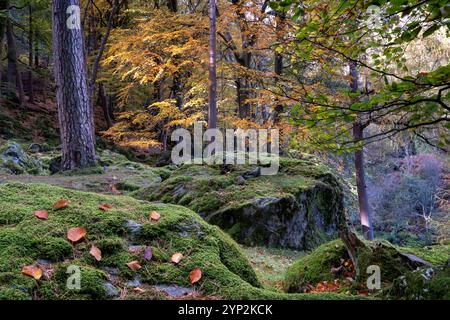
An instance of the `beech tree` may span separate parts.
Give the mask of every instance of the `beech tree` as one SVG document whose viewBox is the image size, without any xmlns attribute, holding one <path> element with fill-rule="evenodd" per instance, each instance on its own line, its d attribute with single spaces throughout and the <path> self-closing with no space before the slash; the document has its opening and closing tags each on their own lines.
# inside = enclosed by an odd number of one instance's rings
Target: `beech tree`
<svg viewBox="0 0 450 320">
<path fill-rule="evenodd" d="M 95 163 L 94 125 L 93 115 L 88 86 L 86 61 L 84 53 L 84 43 L 80 20 L 79 0 L 52 0 L 52 23 L 54 62 L 54 73 L 56 85 L 56 93 L 62 148 L 62 170 L 68 170 L 86 167 Z"/>
</svg>

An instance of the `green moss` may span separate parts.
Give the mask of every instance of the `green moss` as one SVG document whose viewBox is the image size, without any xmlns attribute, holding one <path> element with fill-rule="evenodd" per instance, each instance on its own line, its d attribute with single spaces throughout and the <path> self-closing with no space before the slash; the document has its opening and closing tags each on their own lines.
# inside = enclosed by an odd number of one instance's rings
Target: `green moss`
<svg viewBox="0 0 450 320">
<path fill-rule="evenodd" d="M 45 238 L 34 239 L 33 242 L 35 249 L 33 249 L 36 258 L 45 259 L 52 261 L 60 261 L 72 255 L 72 246 L 68 241 L 61 238 L 51 237 L 43 237 Z"/>
<path fill-rule="evenodd" d="M 387 290 L 386 291 L 385 297 L 391 299 L 424 300 L 422 299 L 435 300 L 450 300 L 450 267 L 444 267 L 442 268 L 432 268 L 416 270 L 412 272 L 408 272 L 404 275 L 394 280 L 392 287 Z"/>
<path fill-rule="evenodd" d="M 306 289 L 306 285 L 311 284 L 313 285 L 321 281 L 328 281 L 333 279 L 334 277 L 331 272 L 331 268 L 340 266 L 340 259 L 348 259 L 348 255 L 346 249 L 341 240 L 335 240 L 322 245 L 316 249 L 310 254 L 299 259 L 290 267 L 286 273 L 284 284 L 284 291 L 289 292 L 302 292 Z"/>
<path fill-rule="evenodd" d="M 440 245 L 421 247 L 397 247 L 401 252 L 413 254 L 437 266 L 446 264 L 450 257 L 450 245 Z"/>
<path fill-rule="evenodd" d="M 27 293 L 22 291 L 22 290 L 12 288 L 4 287 L 0 287 L 0 300 L 31 300 L 31 296 Z"/>
<path fill-rule="evenodd" d="M 140 201 L 128 197 L 101 195 L 70 190 L 46 185 L 34 184 L 6 183 L 0 185 L 0 220 L 6 222 L 0 225 L 0 286 L 6 296 L 22 293 L 20 297 L 27 298 L 32 295 L 42 299 L 108 299 L 105 284 L 107 267 L 118 269 L 116 277 L 117 287 L 125 286 L 125 282 L 139 274 L 145 286 L 160 284 L 177 284 L 190 287 L 189 272 L 195 268 L 202 268 L 203 276 L 196 288 L 204 294 L 233 299 L 346 299 L 354 297 L 334 294 L 315 295 L 305 294 L 283 294 L 263 289 L 253 269 L 237 244 L 217 227 L 209 225 L 193 212 L 183 207 Z M 43 277 L 39 282 L 20 273 L 24 265 L 36 264 L 36 259 L 52 259 L 51 268 L 56 271 L 48 279 Z M 67 285 L 67 267 L 71 265 L 79 266 L 81 270 L 81 290 L 68 290 Z M 87 230 L 86 238 L 73 246 L 66 240 L 67 228 L 83 225 Z M 152 261 L 144 261 L 142 254 L 128 252 L 127 245 L 132 240 L 134 245 L 152 246 L 153 256 Z M 97 261 L 90 256 L 89 248 L 93 243 L 102 250 L 102 261 Z M 141 230 L 134 234 L 124 226 L 127 219 L 141 223 Z M 61 198 L 69 200 L 70 206 L 61 210 L 51 210 L 51 205 Z M 49 220 L 38 220 L 32 213 L 38 209 L 48 209 Z M 186 257 L 177 265 L 171 263 L 170 258 L 175 252 L 181 252 Z M 129 269 L 126 263 L 137 259 L 143 267 L 137 271 Z M 148 213 L 154 210 L 161 214 L 161 219 L 157 222 L 148 221 Z M 19 209 L 22 217 L 11 224 L 7 218 Z M 105 202 L 113 205 L 113 209 L 106 212 L 99 210 L 98 205 Z M 148 298 L 160 296 L 149 294 Z"/>
<path fill-rule="evenodd" d="M 79 289 L 67 287 L 71 282 L 69 277 L 73 274 L 68 273 L 69 264 L 59 264 L 55 273 L 55 280 L 58 286 L 57 297 L 63 299 L 74 299 L 78 300 L 91 299 L 102 299 L 106 298 L 106 291 L 104 287 L 104 284 L 107 278 L 105 273 L 98 269 L 87 266 L 79 266 L 80 274 L 80 287 Z"/>
<path fill-rule="evenodd" d="M 159 185 L 136 191 L 133 196 L 147 200 L 183 205 L 198 213 L 210 223 L 218 226 L 230 233 L 235 240 L 246 245 L 262 245 L 281 246 L 306 249 L 312 248 L 337 237 L 332 226 L 337 224 L 338 216 L 343 213 L 341 187 L 334 176 L 323 166 L 309 160 L 281 158 L 279 174 L 272 176 L 256 176 L 255 166 L 247 165 L 224 166 L 214 165 L 184 165 L 173 171 L 170 176 Z M 302 240 L 292 240 L 286 226 L 295 224 L 293 221 L 297 215 L 305 215 L 307 222 Z M 269 220 L 277 225 L 267 228 Z M 236 185 L 237 179 L 242 182 Z"/>
<path fill-rule="evenodd" d="M 360 265 L 361 273 L 358 282 L 364 284 L 368 276 L 365 272 L 368 265 L 375 265 L 380 266 L 382 286 L 382 290 L 387 290 L 394 283 L 391 295 L 399 298 L 401 290 L 411 290 L 411 292 L 417 292 L 423 289 L 424 283 L 418 282 L 420 273 L 411 272 L 417 268 L 416 264 L 411 262 L 400 253 L 411 253 L 424 260 L 438 265 L 442 265 L 448 261 L 449 254 L 448 245 L 419 248 L 397 247 L 385 241 L 375 241 L 371 242 L 365 242 L 366 248 L 358 252 L 358 260 Z M 308 284 L 314 285 L 321 281 L 329 281 L 334 279 L 334 275 L 331 272 L 331 268 L 340 266 L 340 259 L 348 259 L 348 255 L 346 249 L 341 240 L 335 240 L 319 247 L 310 254 L 301 258 L 294 263 L 287 271 L 284 283 L 284 290 L 287 292 L 303 292 Z M 434 285 L 435 292 L 439 292 L 448 287 L 448 284 L 443 285 L 443 282 L 448 280 L 443 272 L 442 277 L 438 276 L 426 287 Z M 408 283 L 413 284 L 408 288 L 403 288 L 400 284 L 400 280 L 405 279 L 405 277 L 409 278 Z M 413 297 L 405 291 L 402 293 L 406 297 Z M 421 285 L 420 290 L 414 287 L 416 284 Z M 438 270 L 444 267 L 437 267 Z M 441 289 L 437 288 L 441 285 Z"/>
</svg>

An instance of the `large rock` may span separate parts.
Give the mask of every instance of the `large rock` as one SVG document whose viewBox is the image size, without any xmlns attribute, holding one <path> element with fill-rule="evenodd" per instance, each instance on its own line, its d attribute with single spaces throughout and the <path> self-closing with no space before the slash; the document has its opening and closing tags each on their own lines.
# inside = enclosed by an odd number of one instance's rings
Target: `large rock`
<svg viewBox="0 0 450 320">
<path fill-rule="evenodd" d="M 89 193 L 40 184 L 5 183 L 0 185 L 0 272 L 0 299 L 116 299 L 118 288 L 141 286 L 147 291 L 140 293 L 130 289 L 119 297 L 129 299 L 150 299 L 161 298 L 161 292 L 173 288 L 188 288 L 202 295 L 234 299 L 344 299 L 349 296 L 333 294 L 298 294 L 290 295 L 263 289 L 253 269 L 237 244 L 217 227 L 210 225 L 189 209 L 173 205 L 150 203 L 123 196 L 112 196 Z M 66 239 L 68 228 L 82 226 L 88 230 L 85 238 L 73 244 Z M 21 269 L 25 264 L 43 268 L 44 274 L 39 282 L 22 274 Z M 80 291 L 67 288 L 67 281 L 76 269 L 81 273 Z M 145 259 L 142 252 L 130 251 L 130 246 L 151 246 L 153 253 L 151 260 Z M 202 269 L 202 277 L 196 285 L 190 284 L 189 273 L 195 268 Z M 51 209 L 53 203 L 62 198 L 70 200 L 69 206 L 61 210 Z M 48 220 L 38 220 L 32 213 L 40 208 L 50 211 Z M 102 259 L 98 262 L 89 252 L 92 244 L 101 249 Z M 171 256 L 177 252 L 183 253 L 184 257 L 179 264 L 171 263 Z M 147 217 L 153 209 L 162 215 L 159 221 L 152 221 Z M 137 260 L 143 268 L 131 270 L 126 264 Z M 109 203 L 114 207 L 106 212 L 99 209 L 100 203 Z M 139 221 L 140 228 L 129 229 L 129 221 Z M 179 294 L 171 290 L 169 294 Z"/>
<path fill-rule="evenodd" d="M 44 171 L 43 165 L 41 161 L 27 154 L 19 144 L 13 142 L 9 142 L 2 146 L 0 146 L 0 166 L 1 170 L 5 173 L 14 174 L 21 174 L 25 173 L 36 174 L 40 173 Z"/>
<path fill-rule="evenodd" d="M 258 166 L 218 166 L 185 165 L 176 170 L 158 186 L 154 186 L 138 193 L 139 198 L 183 205 L 199 213 L 206 221 L 219 226 L 239 242 L 248 245 L 262 245 L 286 247 L 296 249 L 310 249 L 337 237 L 337 225 L 344 215 L 342 190 L 336 178 L 323 166 L 311 160 L 305 160 L 282 158 L 280 162 L 280 172 L 273 176 L 261 176 Z"/>
</svg>

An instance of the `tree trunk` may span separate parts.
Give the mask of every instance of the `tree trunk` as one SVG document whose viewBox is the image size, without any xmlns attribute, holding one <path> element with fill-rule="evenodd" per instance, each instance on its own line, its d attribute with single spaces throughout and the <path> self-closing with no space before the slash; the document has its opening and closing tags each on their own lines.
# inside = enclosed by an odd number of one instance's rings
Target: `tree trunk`
<svg viewBox="0 0 450 320">
<path fill-rule="evenodd" d="M 178 10 L 178 1 L 176 0 L 167 0 L 167 5 L 169 10 L 173 12 L 177 12 Z"/>
<path fill-rule="evenodd" d="M 209 10 L 210 20 L 210 34 L 209 57 L 209 96 L 208 119 L 208 126 L 211 130 L 217 127 L 217 86 L 216 63 L 216 0 L 209 0 L 210 4 Z"/>
<path fill-rule="evenodd" d="M 274 54 L 274 71 L 276 76 L 275 79 L 275 85 L 277 85 L 279 81 L 278 77 L 282 75 L 283 67 L 283 57 L 281 53 L 278 53 L 275 49 Z M 286 17 L 286 14 L 283 12 L 276 12 L 276 30 L 277 36 L 281 34 Z M 278 123 L 280 119 L 280 115 L 283 111 L 283 105 L 279 104 L 279 100 L 277 97 L 275 107 L 273 113 L 273 120 L 274 124 Z M 282 36 L 280 35 L 278 40 L 282 40 Z"/>
<path fill-rule="evenodd" d="M 251 32 L 249 25 L 247 23 L 247 18 L 244 12 L 241 10 L 244 2 L 240 0 L 232 0 L 232 4 L 237 6 L 235 12 L 238 18 L 238 22 L 241 34 L 242 48 L 241 54 L 238 53 L 238 50 L 234 50 L 234 53 L 237 63 L 243 67 L 243 69 L 251 69 L 252 54 L 249 49 L 254 45 L 255 36 Z M 236 80 L 237 97 L 238 105 L 238 114 L 241 119 L 248 118 L 251 112 L 251 105 L 246 102 L 250 95 L 251 82 L 249 78 L 246 74 L 238 76 Z"/>
<path fill-rule="evenodd" d="M 73 5 L 80 6 L 79 0 L 53 0 L 52 9 L 54 68 L 56 87 L 56 93 L 62 148 L 62 170 L 68 170 L 87 167 L 93 165 L 96 159 L 95 152 L 93 112 L 91 106 L 88 86 L 86 61 L 84 53 L 84 46 L 83 33 L 80 27 L 73 24 L 73 28 L 68 28 L 68 22 L 69 14 L 66 13 L 69 6 Z"/>
<path fill-rule="evenodd" d="M 14 84 L 14 80 L 15 78 L 15 83 L 20 103 L 22 104 L 24 100 L 24 92 L 22 80 L 21 75 L 18 64 L 17 55 L 17 51 L 14 36 L 12 22 L 8 19 L 6 26 L 6 31 L 8 50 L 8 67 L 7 80 L 10 84 L 12 88 Z"/>
<path fill-rule="evenodd" d="M 108 130 L 113 124 L 110 115 L 108 99 L 107 98 L 105 88 L 103 83 L 99 83 L 99 91 L 98 93 L 105 120 L 107 124 Z"/>
<path fill-rule="evenodd" d="M 176 100 L 176 106 L 180 111 L 182 108 L 182 106 L 183 102 L 181 88 L 182 90 L 182 83 L 180 74 L 177 72 L 176 72 L 173 77 L 173 82 L 171 88 L 171 93 L 172 97 Z"/>
<path fill-rule="evenodd" d="M 102 39 L 101 43 L 92 68 L 92 73 L 90 81 L 90 95 L 93 103 L 94 101 L 95 86 L 97 78 L 97 75 L 100 68 L 100 62 L 105 48 L 113 26 L 114 17 L 117 13 L 119 9 L 119 1 L 115 0 L 113 5 L 111 11 L 109 18 L 106 32 Z"/>
<path fill-rule="evenodd" d="M 35 37 L 34 52 L 34 66 L 36 69 L 39 68 L 39 42 L 37 38 L 38 37 Z"/>
<path fill-rule="evenodd" d="M 30 69 L 28 73 L 29 77 L 29 85 L 28 89 L 29 93 L 29 102 L 34 104 L 33 75 L 32 71 L 33 67 L 33 29 L 32 25 L 33 21 L 32 14 L 33 13 L 31 4 L 30 6 L 29 4 L 29 67 Z"/>
<path fill-rule="evenodd" d="M 354 158 L 358 198 L 360 217 L 364 238 L 368 240 L 373 240 L 373 230 L 371 212 L 369 204 L 365 179 L 364 160 L 364 151 L 362 146 L 354 152 Z M 353 124 L 353 140 L 357 143 L 363 140 L 364 136 L 363 134 L 364 126 L 359 116 Z M 350 85 L 352 92 L 358 92 L 358 76 L 355 62 L 351 62 L 350 67 L 350 73 L 351 81 Z"/>
<path fill-rule="evenodd" d="M 2 57 L 3 53 L 3 41 L 5 34 L 7 19 L 8 18 L 2 17 L 0 15 L 0 58 Z M 0 10 L 2 11 L 6 11 L 9 7 L 9 0 L 0 0 Z M 0 98 L 2 95 L 2 75 L 3 71 L 1 67 L 1 62 L 0 65 Z"/>
</svg>

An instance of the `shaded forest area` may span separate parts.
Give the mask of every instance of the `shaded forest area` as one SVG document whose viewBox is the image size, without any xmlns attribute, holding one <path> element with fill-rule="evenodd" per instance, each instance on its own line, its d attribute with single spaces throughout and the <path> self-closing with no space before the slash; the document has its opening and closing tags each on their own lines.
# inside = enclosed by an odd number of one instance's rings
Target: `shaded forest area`
<svg viewBox="0 0 450 320">
<path fill-rule="evenodd" d="M 450 290 L 450 163 L 448 158 L 450 95 L 450 5 L 443 0 L 351 1 L 183 0 L 0 0 L 0 237 L 0 299 L 449 299 Z M 194 132 L 195 123 L 205 129 L 279 129 L 279 173 L 271 177 L 261 174 L 264 163 L 233 164 L 173 164 L 170 153 L 177 143 L 170 138 L 178 128 Z M 81 276 L 81 288 L 70 289 L 66 271 L 75 265 Z"/>
</svg>

